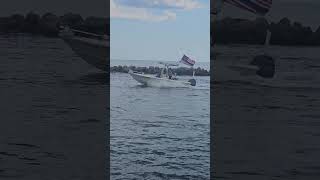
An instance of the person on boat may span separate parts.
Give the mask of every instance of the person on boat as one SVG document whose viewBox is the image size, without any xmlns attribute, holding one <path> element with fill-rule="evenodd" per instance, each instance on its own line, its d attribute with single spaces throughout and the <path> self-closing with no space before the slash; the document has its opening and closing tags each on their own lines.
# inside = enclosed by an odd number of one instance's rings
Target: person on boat
<svg viewBox="0 0 320 180">
<path fill-rule="evenodd" d="M 174 80 L 178 80 L 177 75 L 175 72 L 174 75 L 172 79 Z"/>
<path fill-rule="evenodd" d="M 171 69 L 168 69 L 168 75 L 169 79 L 172 79 L 172 73 Z"/>
</svg>

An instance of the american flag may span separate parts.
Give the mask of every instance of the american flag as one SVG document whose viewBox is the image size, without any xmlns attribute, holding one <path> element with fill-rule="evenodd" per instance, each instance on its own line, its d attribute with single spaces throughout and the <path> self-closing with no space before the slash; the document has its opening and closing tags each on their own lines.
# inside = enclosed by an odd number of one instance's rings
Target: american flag
<svg viewBox="0 0 320 180">
<path fill-rule="evenodd" d="M 190 66 L 193 66 L 195 63 L 196 62 L 185 55 L 183 55 L 183 56 L 180 61 L 180 62 Z"/>
<path fill-rule="evenodd" d="M 240 8 L 251 12 L 256 14 L 263 15 L 264 15 L 269 12 L 270 9 L 272 4 L 272 0 L 223 0 L 226 2 Z"/>
</svg>

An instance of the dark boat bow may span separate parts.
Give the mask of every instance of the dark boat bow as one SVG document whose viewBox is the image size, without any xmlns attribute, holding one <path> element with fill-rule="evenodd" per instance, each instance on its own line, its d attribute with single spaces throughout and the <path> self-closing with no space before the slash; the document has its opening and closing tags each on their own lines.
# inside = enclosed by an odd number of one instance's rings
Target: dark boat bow
<svg viewBox="0 0 320 180">
<path fill-rule="evenodd" d="M 66 27 L 61 30 L 59 35 L 72 49 L 74 52 L 89 64 L 101 70 L 106 71 L 108 70 L 109 66 L 110 47 L 109 43 L 110 43 L 108 36 L 104 35 L 100 35 L 88 32 L 86 32 L 78 30 L 71 29 Z"/>
</svg>

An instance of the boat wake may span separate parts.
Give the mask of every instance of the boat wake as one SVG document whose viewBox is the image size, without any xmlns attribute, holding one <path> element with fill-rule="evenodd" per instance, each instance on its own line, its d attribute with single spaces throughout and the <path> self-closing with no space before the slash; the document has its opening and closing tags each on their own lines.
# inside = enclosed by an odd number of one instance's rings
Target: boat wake
<svg viewBox="0 0 320 180">
<path fill-rule="evenodd" d="M 319 83 L 313 83 L 310 81 L 298 81 L 278 80 L 266 81 L 256 80 L 227 80 L 223 81 L 213 81 L 213 86 L 216 85 L 240 85 L 238 84 L 250 86 L 265 87 L 273 88 L 286 89 L 292 89 L 315 90 L 320 89 L 320 87 Z"/>
</svg>

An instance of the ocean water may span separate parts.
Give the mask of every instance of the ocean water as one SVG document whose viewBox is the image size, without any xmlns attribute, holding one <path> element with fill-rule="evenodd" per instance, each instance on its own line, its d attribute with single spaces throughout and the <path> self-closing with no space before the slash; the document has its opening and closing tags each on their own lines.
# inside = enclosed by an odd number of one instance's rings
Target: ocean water
<svg viewBox="0 0 320 180">
<path fill-rule="evenodd" d="M 53 38 L 46 38 L 39 36 L 32 36 L 24 34 L 0 34 L 0 117 L 1 121 L 0 130 L 0 179 L 28 179 L 32 180 L 43 179 L 106 179 L 105 169 L 106 169 L 105 157 L 106 127 L 108 93 L 106 74 L 90 66 L 75 54 L 61 39 Z"/>
<path fill-rule="evenodd" d="M 209 104 L 210 100 L 210 77 L 196 77 L 198 85 L 194 88 L 156 88 L 140 86 L 129 74 L 115 73 L 111 73 L 111 77 L 110 81 L 111 85 L 111 120 L 110 124 L 111 164 L 111 179 L 209 179 L 210 165 L 210 108 Z"/>
<path fill-rule="evenodd" d="M 211 125 L 215 136 L 210 138 L 216 143 L 215 156 L 215 175 L 223 179 L 233 178 L 238 179 L 319 179 L 320 125 L 320 97 L 319 93 L 320 69 L 319 47 L 283 47 L 273 46 L 268 50 L 276 59 L 278 71 L 274 80 L 251 79 L 247 77 L 235 76 L 226 81 L 216 81 L 211 86 L 214 92 L 213 115 L 213 123 L 209 123 L 209 77 L 197 77 L 199 87 L 189 89 L 161 89 L 141 87 L 128 74 L 111 73 L 111 171 L 113 179 L 209 179 L 209 134 Z M 92 67 L 74 54 L 62 40 L 24 35 L 0 35 L 0 76 L 1 98 L 0 109 L 2 124 L 0 128 L 0 179 L 51 179 L 68 179 L 85 177 L 93 179 L 101 179 L 104 175 L 99 174 L 105 168 L 101 153 L 106 140 L 105 131 L 105 106 L 107 84 L 104 78 L 105 74 Z M 263 51 L 262 46 L 217 46 L 218 57 L 217 61 L 244 62 Z M 221 67 L 216 62 L 215 67 Z"/>
<path fill-rule="evenodd" d="M 214 176 L 218 179 L 276 179 L 319 179 L 320 165 L 319 155 L 320 149 L 320 119 L 320 58 L 319 47 L 290 47 L 272 46 L 267 49 L 261 46 L 246 46 L 240 45 L 238 46 L 216 46 L 217 58 L 213 64 L 217 69 L 224 68 L 222 64 L 227 63 L 249 62 L 254 56 L 266 52 L 274 57 L 276 61 L 276 73 L 273 79 L 263 79 L 238 75 L 230 76 L 224 80 L 214 79 L 213 88 L 212 118 L 213 142 L 215 142 L 214 156 Z M 217 71 L 213 70 L 213 76 L 218 75 Z"/>
<path fill-rule="evenodd" d="M 218 46 L 215 50 L 218 55 L 216 61 L 212 63 L 214 67 L 213 71 L 222 69 L 226 72 L 225 74 L 230 76 L 227 80 L 247 81 L 254 84 L 264 85 L 273 87 L 292 88 L 296 87 L 297 88 L 305 87 L 306 88 L 320 88 L 320 78 L 316 75 L 319 71 L 320 63 L 319 59 L 320 55 L 318 52 L 320 49 L 319 47 L 295 47 L 275 46 L 271 46 L 267 48 L 263 46 L 253 46 L 236 45 L 232 46 Z M 262 53 L 266 53 L 272 56 L 275 60 L 276 70 L 275 77 L 271 79 L 255 78 L 250 77 L 246 76 L 240 76 L 231 72 L 224 68 L 222 64 L 229 64 L 242 63 L 247 64 L 252 60 L 254 56 L 264 54 Z M 218 75 L 216 72 L 214 75 Z"/>
</svg>

